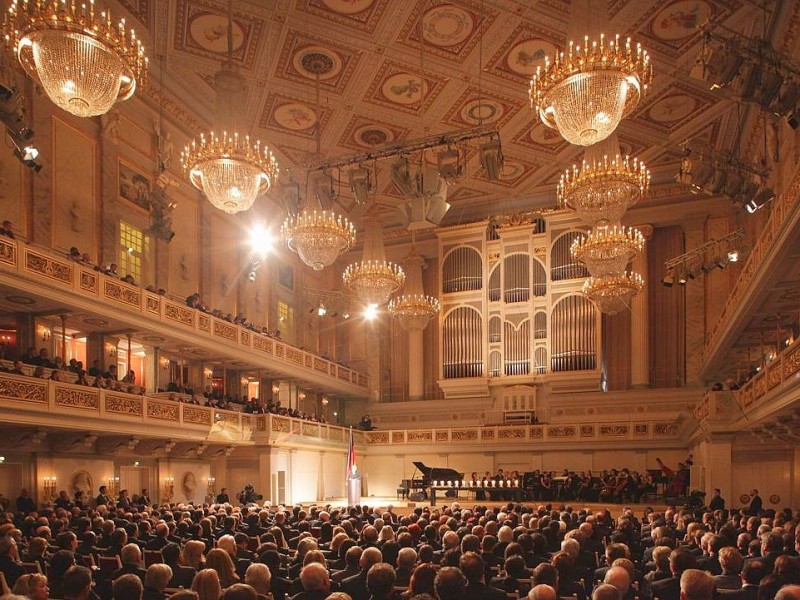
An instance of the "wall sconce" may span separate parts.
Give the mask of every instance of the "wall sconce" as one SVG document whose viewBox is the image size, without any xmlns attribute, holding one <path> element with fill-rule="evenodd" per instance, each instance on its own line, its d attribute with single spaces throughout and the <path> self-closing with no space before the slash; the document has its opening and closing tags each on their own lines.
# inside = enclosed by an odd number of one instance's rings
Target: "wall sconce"
<svg viewBox="0 0 800 600">
<path fill-rule="evenodd" d="M 212 499 L 215 495 L 215 486 L 216 478 L 214 477 L 208 477 L 207 480 L 207 495 L 212 497 Z"/>
<path fill-rule="evenodd" d="M 278 385 L 273 385 L 272 388 L 272 393 L 276 395 L 278 394 L 280 389 Z"/>
<path fill-rule="evenodd" d="M 109 344 L 106 347 L 106 351 L 109 357 L 116 358 L 117 354 L 117 347 Z"/>
<path fill-rule="evenodd" d="M 164 477 L 164 498 L 165 502 L 170 503 L 174 495 L 174 477 L 170 476 Z"/>
<path fill-rule="evenodd" d="M 306 398 L 306 394 L 303 392 L 299 392 L 298 397 L 300 400 L 304 400 Z"/>
<path fill-rule="evenodd" d="M 243 386 L 247 386 L 249 382 L 249 379 L 246 377 L 241 377 L 240 380 L 241 385 Z"/>
<path fill-rule="evenodd" d="M 40 330 L 40 334 L 43 342 L 46 343 L 50 342 L 51 336 L 51 331 L 49 328 L 43 327 Z"/>
<path fill-rule="evenodd" d="M 120 478 L 115 476 L 107 477 L 107 488 L 110 496 L 113 500 L 119 493 L 119 484 Z"/>
<path fill-rule="evenodd" d="M 47 476 L 43 478 L 43 494 L 45 503 L 50 503 L 54 501 L 57 495 L 57 480 L 56 476 L 48 477 Z"/>
<path fill-rule="evenodd" d="M 213 375 L 213 370 L 209 368 L 205 368 L 203 372 L 205 378 L 207 379 L 211 379 Z"/>
<path fill-rule="evenodd" d="M 170 362 L 169 358 L 165 357 L 161 357 L 159 360 L 159 366 L 163 369 L 165 369 L 169 367 Z"/>
<path fill-rule="evenodd" d="M 321 400 L 321 404 L 324 406 L 326 406 L 330 403 L 329 402 L 328 398 L 323 396 Z"/>
</svg>

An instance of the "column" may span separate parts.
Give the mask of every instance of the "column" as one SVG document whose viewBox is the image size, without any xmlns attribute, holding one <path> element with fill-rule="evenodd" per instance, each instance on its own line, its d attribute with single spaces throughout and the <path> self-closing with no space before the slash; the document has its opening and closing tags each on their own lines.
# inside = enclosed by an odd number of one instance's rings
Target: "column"
<svg viewBox="0 0 800 600">
<path fill-rule="evenodd" d="M 268 500 L 272 501 L 271 492 L 271 449 L 269 445 L 263 446 L 258 445 L 256 449 L 258 461 L 258 466 L 257 479 L 253 484 L 257 493 L 262 495 L 264 500 Z"/>
<path fill-rule="evenodd" d="M 36 346 L 35 319 L 31 313 L 15 313 L 16 339 L 16 357 L 20 356 L 24 353 L 31 347 Z M 11 358 L 10 347 L 7 353 L 7 358 Z"/>
<path fill-rule="evenodd" d="M 652 236 L 653 228 L 650 224 L 637 226 L 646 240 L 646 243 L 641 253 L 632 261 L 632 270 L 643 276 L 645 283 L 643 290 L 633 297 L 631 304 L 631 388 L 646 388 L 650 387 L 649 367 L 650 363 L 649 340 L 649 300 L 648 287 L 649 281 L 647 247 L 647 243 Z"/>
<path fill-rule="evenodd" d="M 278 392 L 278 400 L 280 403 L 281 407 L 287 408 L 293 408 L 291 405 L 291 390 L 290 383 L 281 380 L 278 384 L 279 391 Z"/>
<path fill-rule="evenodd" d="M 790 499 L 788 499 L 787 506 L 796 506 L 800 501 L 800 446 L 795 445 L 794 449 L 791 485 L 792 483 Z"/>
<path fill-rule="evenodd" d="M 707 447 L 705 455 L 705 489 L 707 502 L 712 496 L 713 488 L 720 488 L 721 496 L 725 499 L 727 508 L 738 503 L 732 496 L 732 435 L 712 434 L 710 439 L 707 443 Z"/>
<path fill-rule="evenodd" d="M 423 355 L 423 330 L 417 329 L 412 329 L 408 331 L 408 378 L 409 400 L 420 400 L 424 399 Z"/>
</svg>

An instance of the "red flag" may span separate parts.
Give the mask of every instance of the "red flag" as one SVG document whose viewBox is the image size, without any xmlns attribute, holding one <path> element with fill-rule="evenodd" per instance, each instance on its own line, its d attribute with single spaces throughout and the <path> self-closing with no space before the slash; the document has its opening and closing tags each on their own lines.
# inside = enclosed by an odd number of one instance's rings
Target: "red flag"
<svg viewBox="0 0 800 600">
<path fill-rule="evenodd" d="M 349 445 L 347 461 L 346 474 L 346 479 L 350 477 L 353 472 L 356 465 L 356 457 L 354 444 L 353 431 L 351 426 L 350 430 Z"/>
</svg>

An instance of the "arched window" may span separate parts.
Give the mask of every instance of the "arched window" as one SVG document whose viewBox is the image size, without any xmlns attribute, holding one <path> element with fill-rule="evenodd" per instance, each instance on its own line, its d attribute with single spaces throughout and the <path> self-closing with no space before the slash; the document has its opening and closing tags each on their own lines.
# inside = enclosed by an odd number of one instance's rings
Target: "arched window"
<svg viewBox="0 0 800 600">
<path fill-rule="evenodd" d="M 504 338 L 505 372 L 506 375 L 524 375 L 530 373 L 530 321 L 526 319 L 516 329 L 513 324 L 507 321 L 504 325 Z"/>
<path fill-rule="evenodd" d="M 501 373 L 501 353 L 497 350 L 493 350 L 495 351 L 490 352 L 490 358 L 489 377 L 499 377 Z"/>
<path fill-rule="evenodd" d="M 458 307 L 449 313 L 444 319 L 442 332 L 443 338 L 443 378 L 483 377 L 483 361 L 482 352 L 483 344 L 481 315 L 474 308 L 468 307 Z"/>
<path fill-rule="evenodd" d="M 546 295 L 547 287 L 547 278 L 545 268 L 537 259 L 533 259 L 533 283 L 532 288 L 534 297 L 542 297 Z"/>
<path fill-rule="evenodd" d="M 534 319 L 534 339 L 545 339 L 547 336 L 547 318 L 545 312 L 540 311 L 535 314 Z"/>
<path fill-rule="evenodd" d="M 524 254 L 512 254 L 504 258 L 504 301 L 508 303 L 525 302 L 529 300 L 530 294 L 530 259 L 528 255 Z"/>
<path fill-rule="evenodd" d="M 501 321 L 500 317 L 496 316 L 492 316 L 489 321 L 489 342 L 492 343 L 501 342 Z"/>
<path fill-rule="evenodd" d="M 551 371 L 568 371 L 591 370 L 596 369 L 596 349 L 597 327 L 596 310 L 593 304 L 584 296 L 571 295 L 560 299 L 553 309 L 551 319 Z"/>
<path fill-rule="evenodd" d="M 551 250 L 551 280 L 556 281 L 588 277 L 589 273 L 583 264 L 572 258 L 570 248 L 574 240 L 583 234 L 577 231 L 570 231 L 560 236 L 554 243 Z"/>
<path fill-rule="evenodd" d="M 488 285 L 488 298 L 490 302 L 499 301 L 501 296 L 500 275 L 500 263 L 497 263 L 491 271 L 490 273 Z"/>
<path fill-rule="evenodd" d="M 449 253 L 444 260 L 443 267 L 443 293 L 450 293 L 482 289 L 482 260 L 480 254 L 474 247 L 460 246 Z"/>
</svg>

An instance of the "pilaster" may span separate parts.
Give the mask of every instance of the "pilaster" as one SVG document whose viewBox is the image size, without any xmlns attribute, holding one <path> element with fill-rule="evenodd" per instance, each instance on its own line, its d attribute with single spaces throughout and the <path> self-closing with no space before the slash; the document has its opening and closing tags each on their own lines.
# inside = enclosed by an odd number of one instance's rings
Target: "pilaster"
<svg viewBox="0 0 800 600">
<path fill-rule="evenodd" d="M 649 280 L 647 246 L 647 242 L 642 251 L 633 261 L 632 270 L 637 273 L 641 274 L 645 281 L 645 285 L 640 293 L 634 296 L 631 303 L 631 388 L 645 388 L 650 387 L 649 367 L 650 363 L 649 332 L 649 316 L 648 312 L 649 302 L 648 282 Z M 637 226 L 648 243 L 653 233 L 653 228 L 650 224 Z"/>
</svg>

